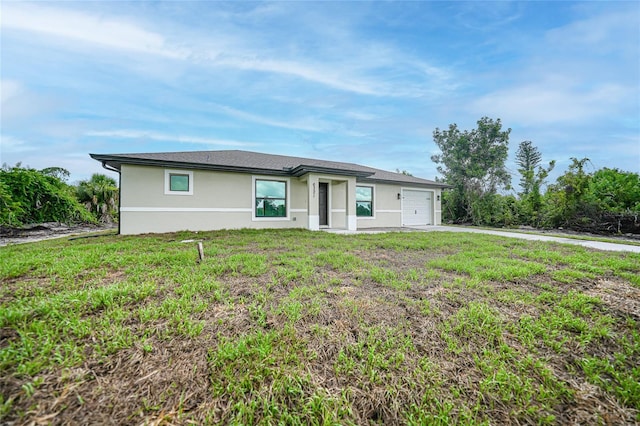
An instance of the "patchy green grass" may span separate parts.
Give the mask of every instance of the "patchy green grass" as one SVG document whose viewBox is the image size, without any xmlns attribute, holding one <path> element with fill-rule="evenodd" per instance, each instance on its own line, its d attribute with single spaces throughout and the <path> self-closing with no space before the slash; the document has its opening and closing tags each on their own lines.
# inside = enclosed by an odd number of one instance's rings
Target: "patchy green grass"
<svg viewBox="0 0 640 426">
<path fill-rule="evenodd" d="M 622 424 L 640 421 L 640 254 L 599 252 L 578 247 L 463 233 L 397 233 L 347 236 L 304 231 L 244 230 L 140 236 L 105 236 L 98 239 L 58 240 L 0 248 L 0 419 L 1 423 L 236 424 L 401 424 L 422 425 L 523 423 L 528 424 Z M 190 238 L 204 243 L 205 259 L 198 264 L 195 243 L 181 243 Z"/>
</svg>

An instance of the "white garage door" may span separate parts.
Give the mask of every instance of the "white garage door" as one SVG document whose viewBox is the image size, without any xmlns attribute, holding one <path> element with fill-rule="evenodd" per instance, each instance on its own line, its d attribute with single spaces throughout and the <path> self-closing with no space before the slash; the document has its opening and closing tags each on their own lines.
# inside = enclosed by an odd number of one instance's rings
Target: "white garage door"
<svg viewBox="0 0 640 426">
<path fill-rule="evenodd" d="M 429 225 L 433 224 L 432 216 L 433 214 L 433 191 L 403 190 L 402 220 L 403 226 Z"/>
</svg>

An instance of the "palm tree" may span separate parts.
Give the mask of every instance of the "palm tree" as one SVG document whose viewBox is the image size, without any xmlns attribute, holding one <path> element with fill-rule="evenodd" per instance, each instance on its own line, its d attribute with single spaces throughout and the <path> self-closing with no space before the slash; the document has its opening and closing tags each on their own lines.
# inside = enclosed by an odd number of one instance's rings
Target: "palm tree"
<svg viewBox="0 0 640 426">
<path fill-rule="evenodd" d="M 102 223 L 111 223 L 116 220 L 118 200 L 118 188 L 115 180 L 105 175 L 96 173 L 92 175 L 89 180 L 80 181 L 77 187 L 77 194 L 78 198 L 95 217 Z"/>
</svg>

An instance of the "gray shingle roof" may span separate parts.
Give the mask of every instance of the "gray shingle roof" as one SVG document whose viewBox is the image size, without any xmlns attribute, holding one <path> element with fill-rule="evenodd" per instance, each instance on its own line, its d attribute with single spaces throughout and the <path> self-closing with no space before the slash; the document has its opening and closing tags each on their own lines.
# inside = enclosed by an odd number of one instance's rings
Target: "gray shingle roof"
<svg viewBox="0 0 640 426">
<path fill-rule="evenodd" d="M 122 164 L 152 165 L 167 167 L 178 167 L 194 169 L 203 169 L 283 175 L 299 176 L 308 172 L 322 172 L 355 176 L 359 181 L 401 183 L 425 186 L 447 187 L 447 185 L 429 180 L 350 163 L 277 155 L 237 150 L 222 150 L 218 151 L 198 151 L 124 154 L 89 154 L 92 158 L 118 170 Z"/>
</svg>

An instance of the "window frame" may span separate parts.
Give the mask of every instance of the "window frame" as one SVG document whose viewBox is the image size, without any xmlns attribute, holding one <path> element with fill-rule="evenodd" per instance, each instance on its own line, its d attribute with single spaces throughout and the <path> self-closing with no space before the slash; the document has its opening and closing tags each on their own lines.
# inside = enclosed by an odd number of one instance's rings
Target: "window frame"
<svg viewBox="0 0 640 426">
<path fill-rule="evenodd" d="M 193 195 L 194 187 L 194 175 L 193 171 L 172 169 L 164 169 L 164 195 L 184 195 L 189 196 Z M 171 175 L 179 175 L 188 177 L 188 190 L 171 190 Z"/>
<path fill-rule="evenodd" d="M 376 197 L 375 190 L 375 185 L 360 185 L 356 184 L 356 194 L 355 198 L 356 206 L 356 215 L 357 219 L 375 219 L 375 201 Z M 371 188 L 371 201 L 359 201 L 362 202 L 369 202 L 371 205 L 371 215 L 365 216 L 358 214 L 358 202 L 357 190 L 359 187 L 366 188 Z"/>
<path fill-rule="evenodd" d="M 252 201 L 251 199 L 252 207 L 252 221 L 281 221 L 290 220 L 290 209 L 291 199 L 290 195 L 291 189 L 291 183 L 289 178 L 274 176 L 252 176 Z M 285 216 L 257 216 L 257 181 L 263 181 L 280 182 L 285 184 L 285 196 L 284 200 L 285 206 Z M 281 198 L 272 198 L 274 199 L 281 200 Z"/>
</svg>

